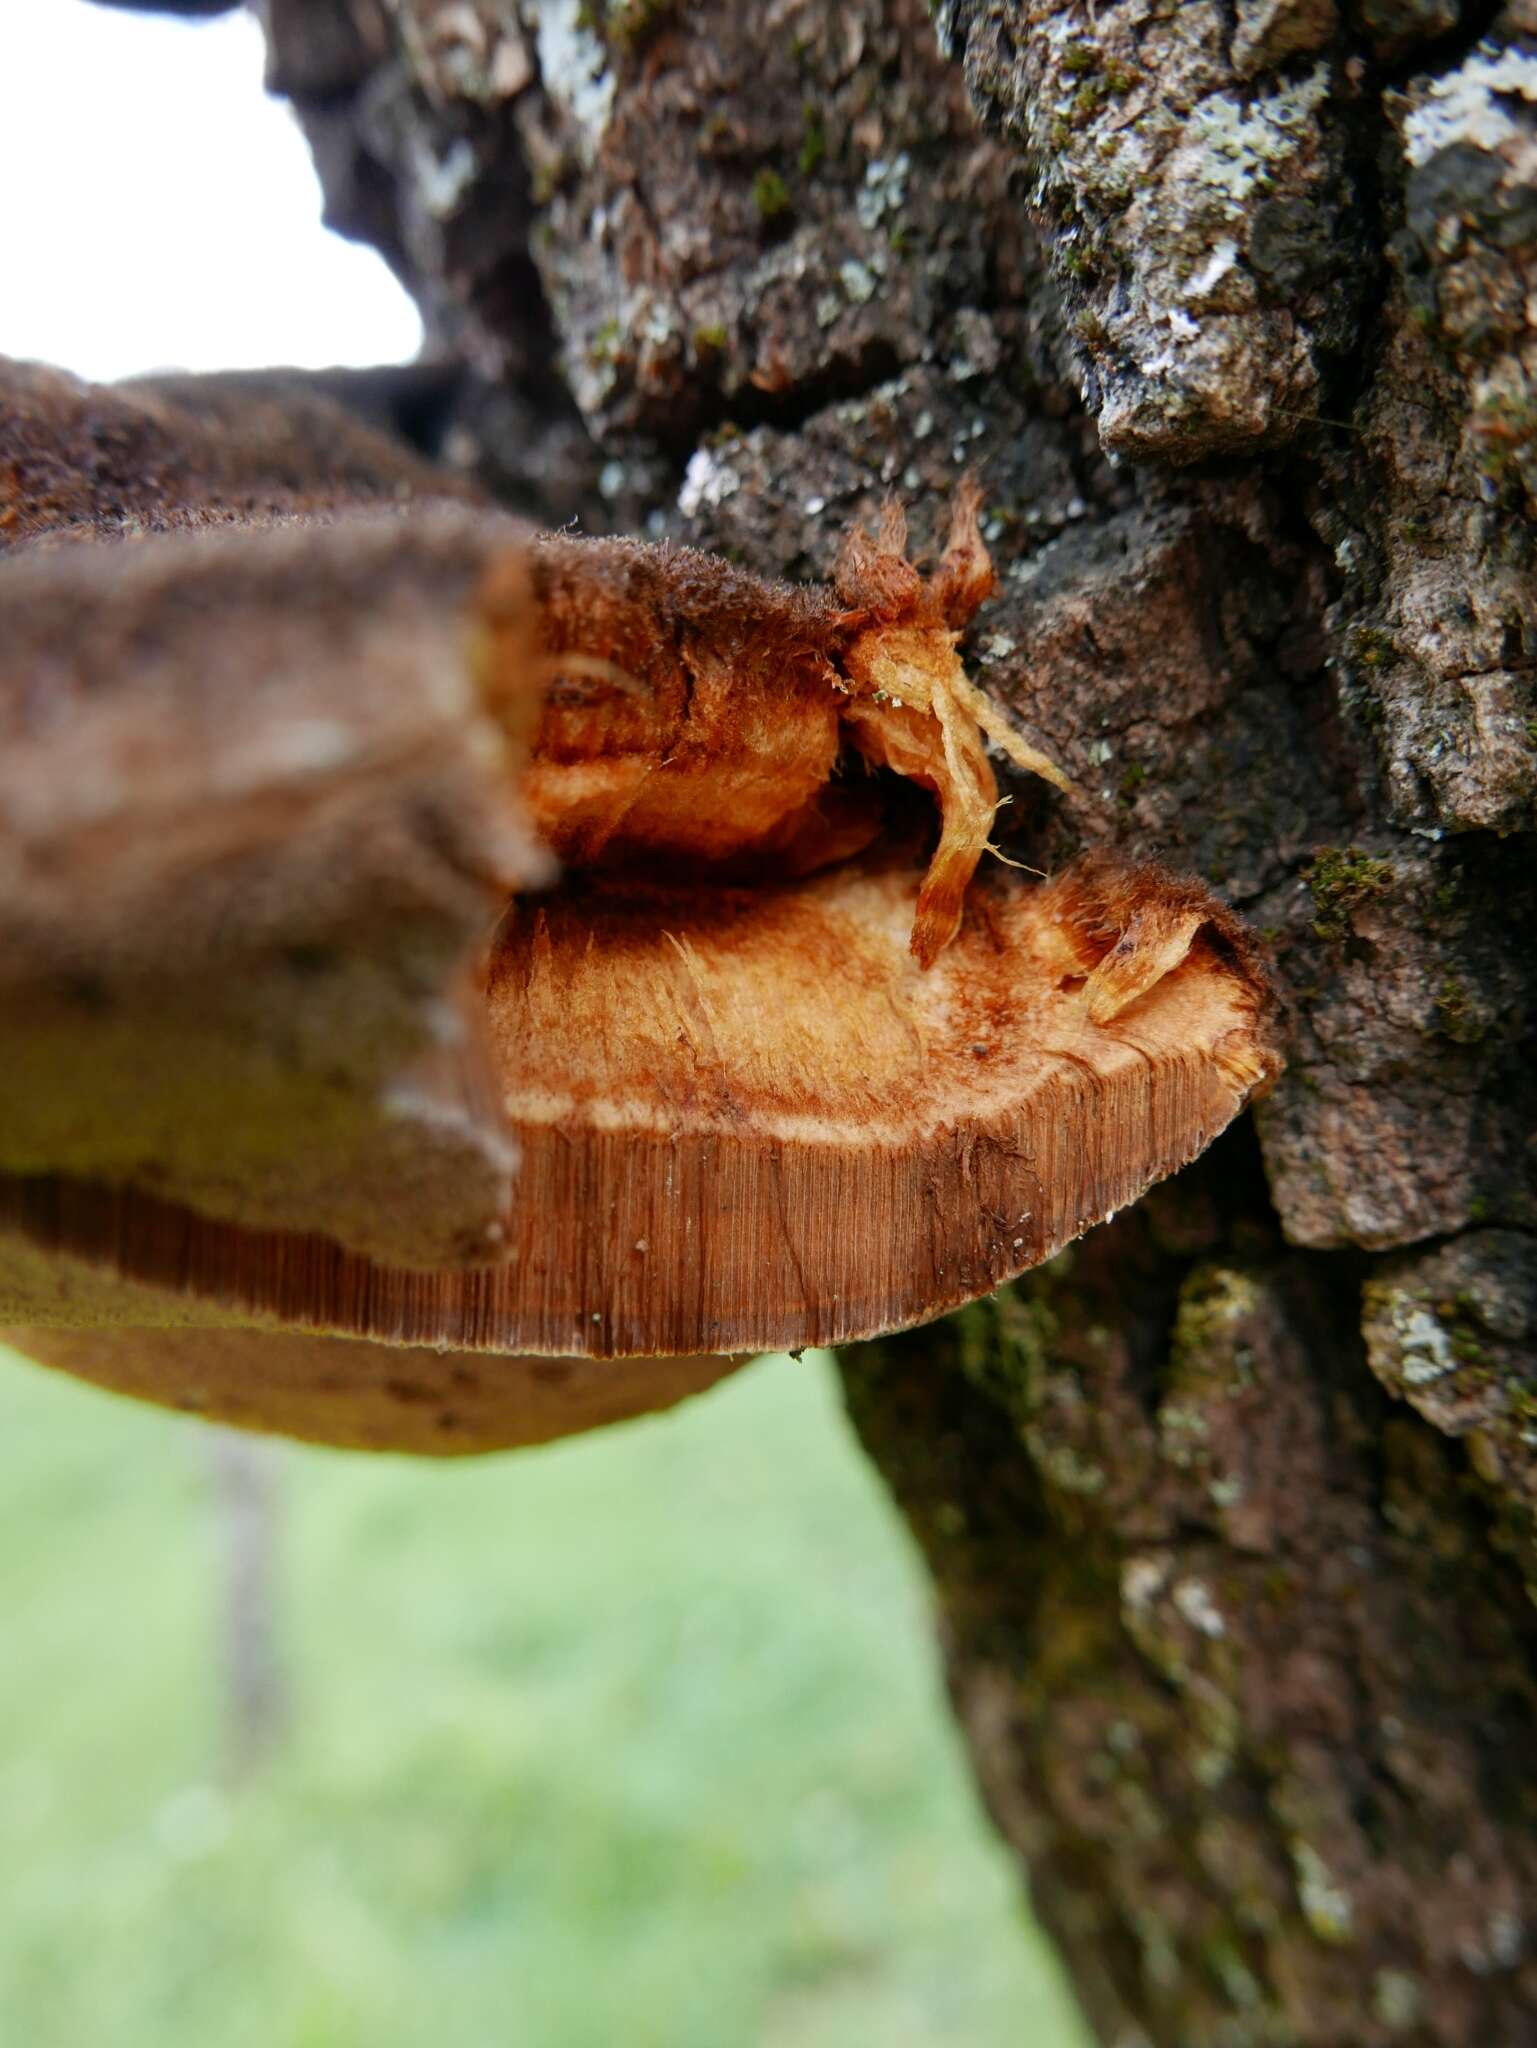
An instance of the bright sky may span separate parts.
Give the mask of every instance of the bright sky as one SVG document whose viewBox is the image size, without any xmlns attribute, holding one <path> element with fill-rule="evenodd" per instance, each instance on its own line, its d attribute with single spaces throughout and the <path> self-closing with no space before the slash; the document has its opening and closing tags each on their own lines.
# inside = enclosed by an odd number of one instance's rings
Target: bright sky
<svg viewBox="0 0 1537 2048">
<path fill-rule="evenodd" d="M 263 93 L 261 32 L 244 10 L 201 23 L 123 12 L 77 0 L 0 0 L 0 354 L 45 359 L 97 379 L 153 369 L 367 364 L 411 358 L 421 341 L 416 310 L 376 254 L 322 229 L 320 193 L 306 145 L 286 108 Z"/>
</svg>

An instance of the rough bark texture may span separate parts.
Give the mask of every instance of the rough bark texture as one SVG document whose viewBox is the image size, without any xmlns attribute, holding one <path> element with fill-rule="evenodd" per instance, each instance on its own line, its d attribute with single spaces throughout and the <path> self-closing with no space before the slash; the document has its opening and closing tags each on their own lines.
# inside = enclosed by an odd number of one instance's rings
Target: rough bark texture
<svg viewBox="0 0 1537 2048">
<path fill-rule="evenodd" d="M 749 10 L 718 0 L 267 1 L 273 72 L 312 136 L 336 222 L 377 242 L 420 293 L 438 346 L 469 365 L 443 445 L 517 503 L 725 547 L 756 571 L 826 574 L 846 523 L 895 489 L 931 536 L 963 469 L 980 470 L 1004 590 L 971 637 L 974 666 L 1092 800 L 1015 804 L 1022 843 L 1042 867 L 1097 841 L 1199 867 L 1273 936 L 1292 1003 L 1291 1068 L 1251 1133 L 997 1303 L 847 1362 L 855 1415 L 932 1558 L 956 1701 L 1001 1826 L 1023 1854 L 1103 2039 L 1122 2048 L 1528 2044 L 1537 2032 L 1533 1402 L 1534 1072 L 1531 1061 L 1537 485 L 1537 8 L 1441 0 L 949 1 L 814 0 Z"/>
</svg>

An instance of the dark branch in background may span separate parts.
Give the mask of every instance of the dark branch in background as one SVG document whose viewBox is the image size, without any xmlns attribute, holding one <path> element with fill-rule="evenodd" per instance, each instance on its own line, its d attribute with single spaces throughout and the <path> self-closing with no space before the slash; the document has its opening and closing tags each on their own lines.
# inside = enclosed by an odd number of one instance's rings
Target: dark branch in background
<svg viewBox="0 0 1537 2048">
<path fill-rule="evenodd" d="M 219 1537 L 224 1552 L 223 1603 L 227 1771 L 237 1785 L 252 1776 L 280 1752 L 292 1723 L 293 1705 L 278 1610 L 280 1477 L 273 1447 L 232 1431 L 212 1430 L 202 1439 Z"/>
</svg>

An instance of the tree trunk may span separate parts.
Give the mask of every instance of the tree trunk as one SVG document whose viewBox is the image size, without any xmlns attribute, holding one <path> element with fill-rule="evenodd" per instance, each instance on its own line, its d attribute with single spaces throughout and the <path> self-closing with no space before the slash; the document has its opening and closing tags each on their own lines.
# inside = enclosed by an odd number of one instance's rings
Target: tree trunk
<svg viewBox="0 0 1537 2048">
<path fill-rule="evenodd" d="M 1272 940 L 1291 1007 L 1290 1069 L 1258 1116 L 1179 1181 L 995 1301 L 844 1361 L 856 1424 L 922 1540 L 937 1586 L 954 1696 L 998 1825 L 1020 1852 L 1104 2042 L 1178 2048 L 1530 2043 L 1537 2035 L 1537 1557 L 1533 993 L 1537 427 L 1537 7 L 1452 0 L 943 0 L 933 22 L 919 0 L 531 0 L 519 11 L 491 0 L 265 0 L 273 73 L 312 137 L 335 223 L 378 243 L 420 296 L 436 349 L 465 364 L 440 445 L 522 510 L 680 536 L 774 573 L 826 574 L 843 531 L 895 492 L 930 539 L 963 472 L 980 473 L 1003 590 L 971 640 L 972 671 L 1089 796 L 1074 804 L 1016 790 L 1015 849 L 1043 868 L 1096 841 L 1201 870 Z"/>
</svg>

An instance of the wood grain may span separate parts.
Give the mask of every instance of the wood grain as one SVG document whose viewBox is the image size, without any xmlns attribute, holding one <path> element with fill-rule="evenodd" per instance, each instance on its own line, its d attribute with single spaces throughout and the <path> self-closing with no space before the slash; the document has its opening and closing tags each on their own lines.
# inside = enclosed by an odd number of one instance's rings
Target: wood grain
<svg viewBox="0 0 1537 2048">
<path fill-rule="evenodd" d="M 506 1216 L 505 1262 L 482 1271 L 411 1271 L 371 1262 L 314 1235 L 240 1230 L 175 1205 L 57 1178 L 0 1185 L 0 1221 L 35 1244 L 70 1250 L 100 1268 L 248 1314 L 410 1343 L 597 1357 L 747 1351 L 835 1342 L 928 1319 L 1035 1264 L 1201 1151 L 1275 1070 L 1266 984 L 1230 918 L 1212 902 L 1183 959 L 1108 1022 L 1095 1022 L 1092 977 L 1126 931 L 1167 897 L 1182 915 L 1197 892 L 1143 871 L 1085 869 L 1042 887 L 1003 879 L 977 898 L 957 943 L 925 974 L 905 948 L 920 870 L 889 855 L 776 887 L 716 890 L 580 880 L 512 913 L 497 940 L 486 987 L 493 1068 L 523 1158 Z M 6 1321 L 42 1319 L 13 1302 Z"/>
</svg>

